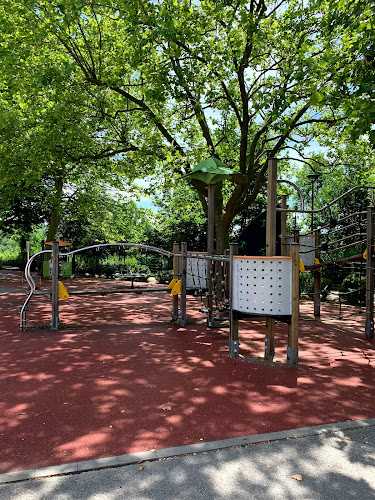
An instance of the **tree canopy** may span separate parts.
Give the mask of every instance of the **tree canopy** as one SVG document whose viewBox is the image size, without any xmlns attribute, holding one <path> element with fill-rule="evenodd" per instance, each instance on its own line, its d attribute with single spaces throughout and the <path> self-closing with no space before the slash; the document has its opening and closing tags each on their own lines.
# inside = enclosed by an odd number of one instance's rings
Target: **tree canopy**
<svg viewBox="0 0 375 500">
<path fill-rule="evenodd" d="M 11 0 L 13 26 L 7 24 L 8 32 L 16 28 L 17 37 L 27 48 L 27 56 L 22 56 L 17 64 L 22 68 L 29 56 L 33 68 L 42 66 L 41 74 L 51 76 L 50 65 L 59 68 L 60 74 L 42 85 L 44 95 L 46 86 L 54 92 L 53 103 L 65 105 L 52 128 L 60 134 L 62 125 L 67 134 L 54 152 L 64 156 L 59 165 L 80 165 L 77 174 L 81 179 L 84 160 L 105 155 L 120 159 L 121 169 L 131 180 L 138 176 L 153 175 L 158 185 L 172 186 L 197 163 L 211 156 L 218 158 L 238 175 L 230 182 L 217 182 L 215 192 L 215 219 L 218 252 L 228 245 L 228 232 L 233 219 L 253 204 L 264 183 L 268 157 L 289 157 L 291 151 L 301 154 L 312 140 L 333 127 L 342 127 L 350 122 L 354 130 L 368 131 L 372 120 L 368 104 L 373 88 L 367 62 L 373 45 L 371 2 L 357 1 L 354 8 L 349 1 L 295 0 L 266 1 L 262 0 L 158 0 L 107 0 L 104 4 L 81 0 L 38 1 L 30 0 Z M 195 178 L 191 183 L 206 211 L 206 185 Z M 369 111 L 365 120 L 362 112 L 365 107 Z M 354 103 L 355 113 L 349 106 Z M 93 173 L 97 166 L 88 169 Z"/>
</svg>

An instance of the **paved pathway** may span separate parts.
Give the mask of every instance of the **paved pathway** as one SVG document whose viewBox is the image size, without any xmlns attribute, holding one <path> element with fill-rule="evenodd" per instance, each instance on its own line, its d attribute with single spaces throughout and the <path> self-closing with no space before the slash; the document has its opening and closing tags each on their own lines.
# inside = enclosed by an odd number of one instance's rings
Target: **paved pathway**
<svg viewBox="0 0 375 500">
<path fill-rule="evenodd" d="M 85 472 L 0 485 L 0 499 L 5 500 L 114 500 L 122 499 L 141 500 L 197 499 L 201 500 L 226 499 L 236 500 L 249 499 L 347 500 L 352 499 L 371 500 L 375 499 L 375 418 L 367 421 L 336 424 L 316 427 L 263 435 L 263 439 L 274 439 L 278 433 L 280 439 L 212 451 L 193 452 L 188 454 L 112 468 L 101 469 Z M 205 443 L 202 447 L 210 448 L 210 443 Z"/>
</svg>

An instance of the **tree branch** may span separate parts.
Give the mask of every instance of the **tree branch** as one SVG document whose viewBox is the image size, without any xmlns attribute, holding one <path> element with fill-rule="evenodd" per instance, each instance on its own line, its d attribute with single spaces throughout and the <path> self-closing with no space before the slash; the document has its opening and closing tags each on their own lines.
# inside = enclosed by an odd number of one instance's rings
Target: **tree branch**
<svg viewBox="0 0 375 500">
<path fill-rule="evenodd" d="M 208 147 L 211 151 L 211 155 L 215 155 L 215 146 L 210 133 L 210 130 L 205 117 L 204 112 L 198 98 L 193 95 L 183 75 L 183 72 L 178 60 L 171 58 L 172 66 L 173 64 L 174 71 L 179 81 L 181 86 L 184 90 L 196 113 L 196 117 L 200 126 L 203 136 L 205 139 Z"/>
</svg>

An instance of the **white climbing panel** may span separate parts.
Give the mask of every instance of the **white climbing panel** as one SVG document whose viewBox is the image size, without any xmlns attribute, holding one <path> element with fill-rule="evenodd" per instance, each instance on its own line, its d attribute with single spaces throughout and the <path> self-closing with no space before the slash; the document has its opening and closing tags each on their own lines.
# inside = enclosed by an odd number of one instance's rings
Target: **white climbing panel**
<svg viewBox="0 0 375 500">
<path fill-rule="evenodd" d="M 305 266 L 310 266 L 314 264 L 315 252 L 315 235 L 299 235 L 299 245 L 300 258 Z M 286 240 L 288 244 L 293 243 L 294 239 L 293 237 L 287 237 Z"/>
<path fill-rule="evenodd" d="M 207 273 L 207 259 L 192 258 L 188 256 L 187 259 L 187 265 L 186 284 L 187 288 L 193 288 L 198 290 L 207 288 L 207 281 L 206 277 Z M 199 255 L 198 253 L 193 255 Z"/>
<path fill-rule="evenodd" d="M 288 257 L 235 257 L 233 263 L 233 293 L 232 306 L 233 310 L 249 314 L 275 316 L 292 315 L 292 258 Z"/>
</svg>

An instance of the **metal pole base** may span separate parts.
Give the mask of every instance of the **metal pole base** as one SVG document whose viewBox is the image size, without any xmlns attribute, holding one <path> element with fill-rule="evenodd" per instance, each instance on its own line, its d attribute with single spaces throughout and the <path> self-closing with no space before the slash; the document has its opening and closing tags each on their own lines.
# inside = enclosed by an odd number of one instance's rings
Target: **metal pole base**
<svg viewBox="0 0 375 500">
<path fill-rule="evenodd" d="M 58 316 L 56 317 L 51 317 L 51 330 L 54 331 L 58 331 L 59 329 L 59 318 Z"/>
<path fill-rule="evenodd" d="M 230 357 L 235 358 L 239 357 L 239 340 L 230 340 L 229 343 L 229 351 Z"/>
<path fill-rule="evenodd" d="M 186 321 L 186 316 L 184 317 L 180 312 L 179 324 L 180 326 L 185 327 L 186 325 L 187 319 Z"/>
<path fill-rule="evenodd" d="M 374 321 L 372 320 L 368 321 L 366 321 L 365 330 L 365 337 L 368 338 L 374 338 Z"/>
<path fill-rule="evenodd" d="M 265 340 L 265 358 L 273 358 L 275 355 L 275 350 L 274 339 L 273 339 L 266 337 Z"/>
<path fill-rule="evenodd" d="M 177 310 L 174 308 L 172 308 L 172 321 L 174 322 L 178 321 L 178 310 Z"/>
<path fill-rule="evenodd" d="M 296 349 L 292 348 L 288 346 L 287 349 L 287 366 L 291 367 L 295 367 L 298 366 L 298 348 Z"/>
</svg>

